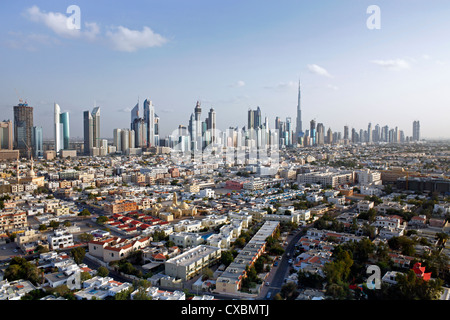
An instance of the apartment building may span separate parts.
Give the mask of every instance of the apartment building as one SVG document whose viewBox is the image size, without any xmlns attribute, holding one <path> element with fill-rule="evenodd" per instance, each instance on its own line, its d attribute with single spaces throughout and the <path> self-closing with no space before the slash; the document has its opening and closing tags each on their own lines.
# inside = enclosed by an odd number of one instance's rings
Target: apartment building
<svg viewBox="0 0 450 320">
<path fill-rule="evenodd" d="M 221 255 L 221 250 L 220 248 L 204 245 L 199 245 L 175 257 L 170 259 L 165 262 L 165 274 L 169 276 L 181 279 L 184 281 L 189 279 L 193 277 L 194 275 L 199 274 L 202 269 L 207 267 L 211 265 L 220 259 Z"/>
<path fill-rule="evenodd" d="M 8 212 L 0 212 L 0 232 L 8 232 L 6 231 L 12 232 L 22 230 L 26 228 L 27 226 L 27 219 L 26 212 L 22 211 L 12 211 Z"/>
<path fill-rule="evenodd" d="M 264 224 L 236 257 L 235 259 L 216 280 L 216 293 L 237 294 L 241 287 L 242 281 L 246 275 L 246 266 L 252 266 L 263 253 L 265 249 L 267 237 L 273 235 L 280 223 L 277 221 L 266 221 Z"/>
<path fill-rule="evenodd" d="M 128 212 L 135 211 L 139 208 L 136 202 L 134 201 L 121 200 L 117 200 L 117 201 L 110 203 L 108 203 L 104 205 L 105 209 L 105 211 L 111 214 L 122 213 Z"/>
</svg>

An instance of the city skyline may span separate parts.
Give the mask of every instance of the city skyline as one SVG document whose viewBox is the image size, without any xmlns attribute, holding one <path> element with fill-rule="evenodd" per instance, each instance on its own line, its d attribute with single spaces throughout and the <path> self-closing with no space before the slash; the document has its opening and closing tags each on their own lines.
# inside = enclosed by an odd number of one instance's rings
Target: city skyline
<svg viewBox="0 0 450 320">
<path fill-rule="evenodd" d="M 4 120 L 13 119 L 12 108 L 20 97 L 33 106 L 36 125 L 43 126 L 45 140 L 53 137 L 52 130 L 43 125 L 53 115 L 54 101 L 70 114 L 71 137 L 83 138 L 83 111 L 97 105 L 102 108 L 101 138 L 112 138 L 114 128 L 129 127 L 125 120 L 139 95 L 149 97 L 160 119 L 160 137 L 166 136 L 181 125 L 186 125 L 194 103 L 200 101 L 204 110 L 214 109 L 217 114 L 217 129 L 224 131 L 231 126 L 245 126 L 247 110 L 261 107 L 263 118 L 268 117 L 272 128 L 275 117 L 296 119 L 298 79 L 302 80 L 302 116 L 304 128 L 312 118 L 336 132 L 347 126 L 360 129 L 370 123 L 402 128 L 407 136 L 413 136 L 411 122 L 421 120 L 421 137 L 426 138 L 450 138 L 450 130 L 446 122 L 450 97 L 445 88 L 450 84 L 445 72 L 450 66 L 445 59 L 450 51 L 448 45 L 441 41 L 446 34 L 445 28 L 433 27 L 446 21 L 449 5 L 441 1 L 431 9 L 426 4 L 378 1 L 382 19 L 380 30 L 371 30 L 366 27 L 368 1 L 361 1 L 355 6 L 348 2 L 330 3 L 326 6 L 302 2 L 286 2 L 284 6 L 250 1 L 244 3 L 230 2 L 225 6 L 199 1 L 188 4 L 176 1 L 165 4 L 153 2 L 135 2 L 136 6 L 120 3 L 112 6 L 102 1 L 91 3 L 80 0 L 77 4 L 81 11 L 81 28 L 75 35 L 62 28 L 58 18 L 70 16 L 65 12 L 71 3 L 55 4 L 44 1 L 37 4 L 31 2 L 2 4 L 1 20 L 4 25 L 0 50 L 5 62 L 0 93 L 3 97 L 0 107 Z M 410 21 L 424 21 L 423 25 L 414 25 Z M 135 14 L 133 20 L 123 17 Z M 102 12 L 106 7 L 108 14 Z"/>
</svg>

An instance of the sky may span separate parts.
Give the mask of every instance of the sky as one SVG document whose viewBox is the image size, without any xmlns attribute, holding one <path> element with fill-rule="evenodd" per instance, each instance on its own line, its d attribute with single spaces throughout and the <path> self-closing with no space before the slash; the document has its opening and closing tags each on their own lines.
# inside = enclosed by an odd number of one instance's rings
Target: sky
<svg viewBox="0 0 450 320">
<path fill-rule="evenodd" d="M 268 117 L 270 126 L 274 129 L 275 117 L 291 117 L 295 128 L 298 85 L 300 79 L 302 91 L 302 117 L 304 130 L 313 118 L 334 131 L 343 131 L 344 126 L 367 129 L 368 123 L 397 127 L 411 137 L 413 120 L 420 120 L 422 138 L 450 138 L 450 2 L 446 0 L 421 1 L 411 0 L 323 0 L 319 1 L 213 0 L 162 0 L 18 1 L 0 1 L 0 120 L 13 119 L 13 108 L 21 98 L 34 108 L 34 124 L 43 127 L 44 138 L 52 139 L 53 104 L 58 102 L 62 112 L 69 111 L 71 136 L 83 138 L 82 112 L 101 106 L 101 136 L 110 139 L 114 128 L 130 128 L 130 109 L 147 98 L 151 100 L 160 119 L 161 137 L 168 135 L 180 125 L 187 125 L 197 101 L 202 105 L 202 121 L 206 118 L 209 109 L 214 108 L 217 115 L 217 128 L 223 131 L 230 127 L 246 126 L 248 110 L 260 107 L 263 117 Z M 371 5 L 376 5 L 380 11 L 367 11 Z M 378 28 L 368 28 L 375 24 Z"/>
</svg>

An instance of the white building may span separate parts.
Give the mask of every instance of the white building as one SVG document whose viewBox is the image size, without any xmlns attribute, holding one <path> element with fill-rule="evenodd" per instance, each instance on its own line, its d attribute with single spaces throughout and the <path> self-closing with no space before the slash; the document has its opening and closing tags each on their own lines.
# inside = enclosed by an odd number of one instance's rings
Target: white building
<svg viewBox="0 0 450 320">
<path fill-rule="evenodd" d="M 200 273 L 202 269 L 216 262 L 220 258 L 221 254 L 221 249 L 216 247 L 209 246 L 203 245 L 199 245 L 165 262 L 165 274 L 175 278 L 179 278 L 185 281 L 185 280 L 189 279 L 196 274 Z"/>
<path fill-rule="evenodd" d="M 50 246 L 52 250 L 57 249 L 70 247 L 74 245 L 73 236 L 73 235 L 66 230 L 62 229 L 57 229 L 59 230 L 55 230 L 53 235 L 49 235 L 48 237 L 48 241 Z"/>
</svg>

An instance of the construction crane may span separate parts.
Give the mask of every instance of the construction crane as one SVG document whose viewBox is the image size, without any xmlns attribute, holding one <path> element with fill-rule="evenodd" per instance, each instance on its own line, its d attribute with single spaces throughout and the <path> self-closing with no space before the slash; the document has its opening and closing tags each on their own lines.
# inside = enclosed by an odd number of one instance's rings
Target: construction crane
<svg viewBox="0 0 450 320">
<path fill-rule="evenodd" d="M 20 103 L 23 103 L 23 100 L 20 96 L 16 88 L 15 87 L 15 91 L 19 100 Z"/>
</svg>

